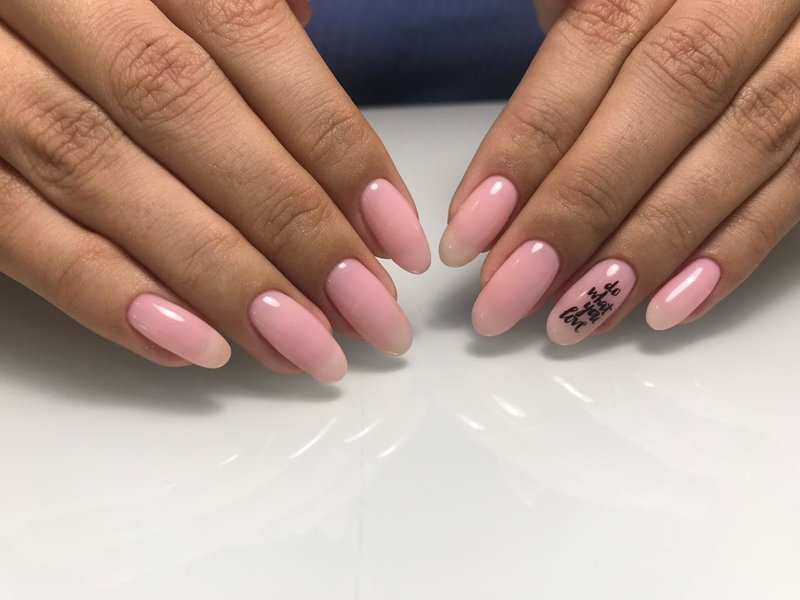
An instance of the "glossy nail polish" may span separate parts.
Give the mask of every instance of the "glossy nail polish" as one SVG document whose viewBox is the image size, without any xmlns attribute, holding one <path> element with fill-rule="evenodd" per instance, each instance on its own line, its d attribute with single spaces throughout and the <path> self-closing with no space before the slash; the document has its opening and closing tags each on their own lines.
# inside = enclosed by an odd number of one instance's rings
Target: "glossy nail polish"
<svg viewBox="0 0 800 600">
<path fill-rule="evenodd" d="M 426 271 L 431 266 L 431 256 L 429 244 L 418 218 L 410 204 L 391 183 L 381 178 L 370 183 L 364 191 L 361 198 L 361 209 L 364 221 L 394 262 L 407 271 L 418 274 Z"/>
<path fill-rule="evenodd" d="M 516 250 L 495 273 L 479 296 L 473 308 L 472 319 L 474 328 L 480 335 L 487 336 L 500 335 L 513 327 L 532 310 L 549 288 L 559 270 L 559 259 L 555 250 L 547 243 L 536 241 L 529 241 Z"/>
<path fill-rule="evenodd" d="M 721 278 L 721 270 L 717 263 L 711 259 L 703 258 L 692 263 L 660 289 L 658 293 L 654 296 L 647 309 L 647 322 L 654 330 L 666 330 L 679 324 L 691 315 L 713 292 Z"/>
<path fill-rule="evenodd" d="M 401 355 L 408 351 L 412 342 L 412 331 L 406 316 L 388 290 L 365 266 L 355 259 L 347 259 L 338 264 L 329 274 L 326 284 L 326 290 L 329 298 L 349 324 L 368 342 L 381 351 L 394 355 Z"/>
<path fill-rule="evenodd" d="M 611 259 L 603 261 L 595 266 L 566 292 L 557 303 L 549 317 L 547 327 L 550 339 L 558 345 L 571 345 L 579 342 L 588 336 L 612 315 L 627 298 L 636 282 L 636 274 L 628 264 L 622 261 Z"/>
<path fill-rule="evenodd" d="M 137 297 L 131 304 L 127 313 L 127 319 L 131 326 L 148 339 L 162 348 L 198 366 L 214 369 L 225 365 L 230 359 L 231 349 L 228 343 L 217 331 L 193 314 L 171 302 L 151 294 L 144 294 Z"/>
<path fill-rule="evenodd" d="M 491 177 L 478 187 L 464 202 L 456 213 L 442 236 L 439 252 L 441 260 L 448 266 L 459 267 L 467 264 L 481 254 L 498 235 L 507 223 L 517 204 L 518 193 L 513 183 L 504 177 Z"/>
<path fill-rule="evenodd" d="M 318 380 L 327 383 L 333 383 L 342 379 L 347 371 L 347 360 L 342 350 L 326 327 L 310 312 L 296 301 L 283 293 L 273 291 L 261 295 L 252 303 L 249 312 L 251 321 L 259 333 L 279 352 L 296 366 Z"/>
</svg>

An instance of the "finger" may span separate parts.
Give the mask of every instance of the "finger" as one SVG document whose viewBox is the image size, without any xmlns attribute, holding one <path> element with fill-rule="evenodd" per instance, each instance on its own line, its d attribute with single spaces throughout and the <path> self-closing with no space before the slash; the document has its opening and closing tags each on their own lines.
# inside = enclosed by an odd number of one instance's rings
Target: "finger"
<svg viewBox="0 0 800 600">
<path fill-rule="evenodd" d="M 431 261 L 429 245 L 418 219 L 409 193 L 380 139 L 337 81 L 283 2 L 266 3 L 249 0 L 154 0 L 155 4 L 175 23 L 203 46 L 220 66 L 246 100 L 283 145 L 326 191 L 374 252 L 389 257 L 409 272 L 420 273 L 429 268 Z"/>
<path fill-rule="evenodd" d="M 268 367 L 279 372 L 296 372 L 298 367 L 321 380 L 332 381 L 343 376 L 347 365 L 343 355 L 328 331 L 326 318 L 232 227 L 130 141 L 101 110 L 52 73 L 39 58 L 0 28 L 0 68 L 9 84 L 0 88 L 0 153 L 55 206 L 86 227 L 114 241 L 188 303 L 197 308 L 207 321 L 233 338 Z M 287 339 L 285 321 L 301 308 L 316 319 L 319 327 L 297 326 Z M 294 299 L 290 309 L 285 301 L 256 303 L 260 299 L 276 297 Z M 248 307 L 266 314 L 263 319 L 249 319 Z"/>
<path fill-rule="evenodd" d="M 800 46 L 800 24 L 796 24 L 776 47 L 755 75 L 746 83 L 725 113 L 681 158 L 592 259 L 590 265 L 599 265 L 574 278 L 576 282 L 556 305 L 548 322 L 548 331 L 553 341 L 562 344 L 576 343 L 601 326 L 608 329 L 616 325 L 646 297 L 662 284 L 729 215 L 784 166 L 800 145 L 800 64 L 796 59 Z M 619 270 L 613 277 L 620 291 L 609 308 L 601 316 L 596 309 L 606 298 L 589 298 L 592 289 L 601 290 L 607 283 L 605 265 L 614 264 Z"/>
<path fill-rule="evenodd" d="M 471 261 L 488 248 L 572 146 L 600 104 L 632 49 L 664 15 L 675 0 L 659 0 L 624 2 L 617 0 L 576 0 L 570 4 L 543 44 L 522 81 L 480 146 L 459 187 L 450 206 L 450 223 L 440 242 L 440 256 L 447 266 L 460 266 Z M 565 2 L 546 0 L 547 4 L 564 8 Z"/>
<path fill-rule="evenodd" d="M 179 300 L 108 240 L 82 228 L 53 208 L 23 179 L 0 159 L 0 271 L 37 293 L 93 332 L 157 364 L 173 367 L 184 366 L 190 363 L 209 368 L 219 368 L 229 361 L 231 350 L 224 338 L 212 328 L 179 304 Z"/>
<path fill-rule="evenodd" d="M 656 330 L 668 329 L 678 324 L 695 321 L 711 310 L 746 280 L 781 239 L 791 231 L 800 220 L 800 152 L 785 168 L 750 200 L 743 205 L 702 245 L 688 262 L 686 268 L 663 286 L 650 303 L 647 314 L 648 323 Z"/>
<path fill-rule="evenodd" d="M 508 271 L 517 259 L 513 253 L 532 240 L 545 243 L 559 258 L 540 262 L 533 260 L 527 275 L 552 282 L 547 291 L 557 289 L 590 258 L 684 150 L 719 116 L 770 50 L 800 14 L 800 4 L 782 4 L 779 13 L 758 0 L 727 1 L 723 12 L 717 0 L 681 0 L 632 53 L 616 82 L 575 145 L 543 183 L 494 248 L 484 264 L 481 281 L 488 282 L 509 260 Z M 475 327 L 484 334 L 497 334 L 510 328 L 543 300 L 525 280 L 512 279 L 521 299 L 514 312 L 508 312 L 497 300 L 507 287 L 487 285 L 476 304 Z"/>
<path fill-rule="evenodd" d="M 287 0 L 287 2 L 292 11 L 303 26 L 306 26 L 309 22 L 312 16 L 312 9 L 309 0 Z"/>
<path fill-rule="evenodd" d="M 121 5 L 95 0 L 87 0 L 69 11 L 58 10 L 53 0 L 42 0 L 34 10 L 27 2 L 13 0 L 0 4 L 0 17 L 9 19 L 27 37 L 41 41 L 40 49 L 105 107 L 125 131 L 237 229 L 259 251 L 333 322 L 339 331 L 364 337 L 379 349 L 398 354 L 411 346 L 411 331 L 405 316 L 396 304 L 378 303 L 373 310 L 384 310 L 380 329 L 352 305 L 338 306 L 327 295 L 327 280 L 344 258 L 356 259 L 393 296 L 397 294 L 389 276 L 319 185 L 275 139 L 201 47 L 173 25 L 149 0 L 131 0 Z M 70 30 L 102 32 L 77 42 Z M 405 334 L 404 348 L 387 346 Z"/>
<path fill-rule="evenodd" d="M 570 0 L 534 0 L 534 2 L 541 27 L 545 31 L 549 31 L 558 18 L 563 13 Z"/>
</svg>

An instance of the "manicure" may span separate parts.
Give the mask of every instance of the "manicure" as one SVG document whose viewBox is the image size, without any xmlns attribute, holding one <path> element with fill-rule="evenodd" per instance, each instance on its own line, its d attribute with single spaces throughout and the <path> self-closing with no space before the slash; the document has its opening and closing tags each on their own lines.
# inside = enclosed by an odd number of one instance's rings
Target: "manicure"
<svg viewBox="0 0 800 600">
<path fill-rule="evenodd" d="M 171 302 L 151 294 L 144 294 L 137 297 L 128 308 L 127 317 L 129 324 L 145 337 L 162 348 L 198 366 L 213 369 L 221 367 L 227 363 L 231 356 L 231 349 L 228 343 L 217 331 L 193 314 Z"/>
<path fill-rule="evenodd" d="M 458 210 L 442 236 L 439 249 L 441 260 L 447 265 L 453 267 L 464 266 L 480 255 L 499 234 L 508 222 L 518 202 L 518 193 L 513 183 L 504 177 L 491 177 L 482 184 L 472 193 Z"/>
<path fill-rule="evenodd" d="M 717 263 L 710 259 L 705 258 L 695 261 L 669 282 L 654 296 L 647 309 L 647 322 L 654 330 L 666 330 L 679 324 L 687 318 L 701 305 L 705 302 L 715 289 L 721 278 L 721 270 Z"/>
<path fill-rule="evenodd" d="M 361 211 L 366 224 L 394 262 L 407 271 L 417 274 L 425 272 L 431 266 L 431 256 L 429 244 L 419 220 L 411 205 L 392 184 L 383 179 L 378 179 L 369 184 L 362 194 L 361 203 Z"/>
<path fill-rule="evenodd" d="M 412 331 L 406 316 L 393 297 L 380 281 L 362 264 L 354 259 L 348 259 L 338 264 L 329 274 L 326 284 L 327 295 L 349 324 L 368 342 L 381 351 L 394 355 L 401 355 L 408 351 L 412 342 Z"/>
<path fill-rule="evenodd" d="M 347 360 L 342 350 L 326 327 L 310 312 L 297 302 L 285 294 L 273 291 L 261 295 L 250 306 L 250 319 L 256 329 L 273 347 L 296 366 L 323 383 L 334 383 L 342 379 L 347 371 Z"/>
<path fill-rule="evenodd" d="M 555 250 L 548 244 L 538 241 L 529 241 L 516 250 L 496 272 L 479 296 L 473 308 L 472 319 L 475 330 L 482 336 L 494 336 L 502 334 L 513 327 L 531 311 L 541 299 L 549 288 L 559 270 L 559 258 Z"/>
<path fill-rule="evenodd" d="M 629 295 L 636 281 L 636 273 L 626 262 L 610 259 L 597 264 L 562 296 L 549 316 L 547 327 L 550 339 L 558 345 L 571 345 L 579 342 L 588 336 L 613 314 Z"/>
</svg>

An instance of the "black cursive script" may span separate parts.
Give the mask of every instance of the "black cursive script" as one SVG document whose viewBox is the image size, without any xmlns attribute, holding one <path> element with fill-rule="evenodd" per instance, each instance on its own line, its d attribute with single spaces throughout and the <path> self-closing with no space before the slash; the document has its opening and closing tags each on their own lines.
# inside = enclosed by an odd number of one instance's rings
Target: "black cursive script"
<svg viewBox="0 0 800 600">
<path fill-rule="evenodd" d="M 604 316 L 613 311 L 615 305 L 611 300 L 619 295 L 623 291 L 619 287 L 619 280 L 605 285 L 602 291 L 593 286 L 589 291 L 587 295 L 590 299 L 581 306 L 577 305 L 569 308 L 560 314 L 559 318 L 567 324 L 573 327 L 575 333 L 580 333 L 581 329 L 591 324 L 597 324 Z"/>
</svg>

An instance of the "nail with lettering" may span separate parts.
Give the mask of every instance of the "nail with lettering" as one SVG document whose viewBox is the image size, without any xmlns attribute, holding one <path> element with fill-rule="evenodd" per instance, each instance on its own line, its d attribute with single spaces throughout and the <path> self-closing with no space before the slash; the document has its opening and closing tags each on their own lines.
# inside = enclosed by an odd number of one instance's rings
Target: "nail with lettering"
<svg viewBox="0 0 800 600">
<path fill-rule="evenodd" d="M 636 282 L 636 274 L 631 266 L 621 260 L 609 259 L 599 263 L 588 272 L 563 295 L 549 316 L 547 327 L 549 337 L 555 343 L 561 345 L 572 345 L 586 338 L 613 314 L 627 298 Z"/>
<path fill-rule="evenodd" d="M 477 299 L 472 312 L 472 322 L 477 333 L 484 336 L 497 336 L 509 330 L 530 312 L 542 298 L 552 283 L 559 269 L 559 261 L 558 254 L 550 245 L 540 241 L 529 241 L 518 248 L 494 274 Z"/>
<path fill-rule="evenodd" d="M 715 261 L 707 258 L 702 258 L 692 263 L 660 289 L 658 293 L 654 296 L 647 309 L 647 322 L 655 330 L 664 330 L 669 329 L 681 323 L 707 300 L 719 283 L 721 276 L 721 269 Z"/>
<path fill-rule="evenodd" d="M 451 267 L 458 267 L 466 265 L 482 253 L 504 228 L 517 205 L 518 193 L 513 183 L 504 177 L 491 177 L 482 184 L 466 199 L 453 218 L 442 236 L 439 251 L 442 262 Z"/>
<path fill-rule="evenodd" d="M 420 274 L 428 270 L 431 264 L 431 254 L 428 241 L 418 218 L 412 206 L 391 183 L 383 179 L 379 179 L 370 183 L 364 191 L 361 198 L 361 211 L 366 224 L 386 251 L 391 259 L 402 268 L 414 274 Z"/>
</svg>

